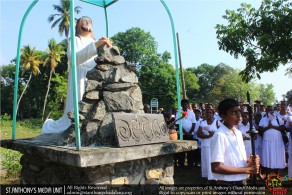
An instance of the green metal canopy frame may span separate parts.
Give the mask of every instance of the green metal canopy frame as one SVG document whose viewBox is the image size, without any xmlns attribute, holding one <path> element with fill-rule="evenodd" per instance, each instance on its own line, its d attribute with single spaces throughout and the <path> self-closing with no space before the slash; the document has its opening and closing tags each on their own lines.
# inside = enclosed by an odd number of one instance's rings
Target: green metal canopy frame
<svg viewBox="0 0 292 195">
<path fill-rule="evenodd" d="M 39 0 L 33 0 L 33 1 L 25 13 L 22 19 L 19 32 L 18 41 L 16 63 L 15 84 L 14 89 L 13 110 L 12 133 L 12 139 L 15 140 L 16 138 L 16 127 L 17 105 L 18 83 L 19 75 L 20 59 L 20 55 L 22 36 L 23 27 L 27 17 L 30 12 L 35 5 Z M 77 120 L 75 122 L 76 144 L 76 150 L 80 150 L 81 146 L 80 136 L 79 115 L 78 101 L 77 99 L 78 95 L 77 84 L 76 61 L 75 48 L 75 39 L 70 39 L 71 52 L 75 55 L 71 55 L 71 63 L 72 73 L 73 87 L 74 109 L 74 116 Z M 160 0 L 167 12 L 169 16 L 171 24 L 172 30 L 174 50 L 175 60 L 176 76 L 177 98 L 178 112 L 181 113 L 181 105 L 180 90 L 179 77 L 178 60 L 177 47 L 174 24 L 171 13 L 167 5 L 164 0 Z M 106 22 L 106 34 L 108 38 L 108 26 L 107 7 L 118 1 L 119 0 L 81 0 L 81 1 L 102 7 L 104 10 Z M 70 0 L 70 33 L 71 37 L 75 37 L 75 31 L 74 27 L 75 25 L 74 16 L 74 0 Z M 180 133 L 180 140 L 184 139 L 182 138 L 182 126 L 180 121 L 179 129 Z"/>
</svg>

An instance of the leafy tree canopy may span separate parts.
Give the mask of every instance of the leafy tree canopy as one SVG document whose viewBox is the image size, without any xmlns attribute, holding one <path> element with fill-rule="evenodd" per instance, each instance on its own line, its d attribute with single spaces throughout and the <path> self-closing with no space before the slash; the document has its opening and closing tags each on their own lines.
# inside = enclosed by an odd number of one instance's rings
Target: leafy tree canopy
<svg viewBox="0 0 292 195">
<path fill-rule="evenodd" d="M 271 84 L 261 84 L 260 83 L 259 88 L 260 86 L 258 94 L 259 96 L 259 100 L 260 100 L 264 103 L 262 104 L 268 105 L 272 105 L 275 101 L 275 94 L 273 90 L 273 85 Z"/>
<path fill-rule="evenodd" d="M 215 97 L 210 93 L 214 87 L 214 86 L 218 81 L 218 79 L 234 70 L 233 68 L 225 64 L 221 63 L 216 66 L 211 65 L 204 63 L 206 64 L 202 64 L 196 68 L 190 68 L 186 69 L 189 70 L 195 74 L 199 79 L 198 82 L 199 86 L 199 90 L 196 90 L 195 99 L 198 102 L 214 102 L 216 97 Z"/>
<path fill-rule="evenodd" d="M 198 81 L 199 83 L 199 79 L 190 69 L 186 69 L 183 71 L 185 84 L 187 98 L 191 100 L 194 100 L 196 96 L 196 92 L 198 91 L 200 87 Z"/>
<path fill-rule="evenodd" d="M 137 64 L 137 74 L 139 78 L 139 84 L 141 88 L 143 97 L 143 102 L 149 104 L 152 98 L 158 98 L 160 108 L 161 107 L 168 108 L 176 106 L 176 92 L 175 75 L 175 71 L 172 65 L 168 64 L 171 57 L 170 53 L 166 51 L 161 54 L 158 53 L 157 48 L 158 43 L 157 43 L 152 35 L 148 32 L 146 32 L 139 28 L 131 28 L 125 32 L 121 32 L 117 34 L 112 37 L 113 43 L 118 46 L 121 52 L 121 55 L 123 55 L 127 61 Z"/>
<path fill-rule="evenodd" d="M 256 77 L 260 79 L 260 73 L 268 71 L 274 72 L 281 65 L 285 65 L 291 63 L 292 55 L 292 38 L 291 34 L 292 24 L 292 9 L 291 11 L 292 2 L 288 0 L 263 0 L 261 6 L 257 9 L 253 8 L 251 5 L 243 3 L 240 8 L 235 11 L 231 10 L 227 10 L 223 18 L 228 21 L 228 25 L 217 24 L 216 26 L 219 49 L 228 52 L 236 58 L 240 55 L 246 58 L 246 68 L 240 72 L 243 80 L 247 82 Z M 291 74 L 292 67 L 287 69 Z"/>
<path fill-rule="evenodd" d="M 251 100 L 260 100 L 265 103 L 275 102 L 275 95 L 272 85 L 261 85 L 253 81 L 246 83 L 239 77 L 240 70 L 235 69 L 225 64 L 221 63 L 216 66 L 214 66 L 207 64 L 203 64 L 195 68 L 189 68 L 188 70 L 196 75 L 199 79 L 199 83 L 200 89 L 195 91 L 195 102 L 200 103 L 212 103 L 216 105 L 224 98 L 233 98 L 241 102 L 246 102 L 247 98 L 246 94 L 248 90 L 251 95 Z"/>
<path fill-rule="evenodd" d="M 117 45 L 120 49 L 121 55 L 124 56 L 126 60 L 136 64 L 137 65 L 139 70 L 143 65 L 150 63 L 149 61 L 150 61 L 154 58 L 153 55 L 161 55 L 157 53 L 157 45 L 158 45 L 153 36 L 148 32 L 146 32 L 139 28 L 131 28 L 125 32 L 121 32 L 115 35 L 110 39 L 112 39 L 114 44 Z M 166 60 L 170 59 L 170 54 L 165 53 L 163 57 L 165 61 Z"/>
<path fill-rule="evenodd" d="M 70 21 L 70 1 L 66 0 L 61 0 L 61 1 L 60 5 L 53 5 L 54 9 L 59 13 L 53 14 L 51 14 L 48 18 L 48 23 L 53 22 L 51 28 L 54 28 L 58 23 L 59 25 L 58 31 L 61 36 L 62 36 L 64 32 L 67 39 L 68 39 L 69 35 Z M 77 6 L 74 8 L 74 12 L 78 14 L 79 13 L 80 13 L 82 8 L 79 6 Z"/>
<path fill-rule="evenodd" d="M 287 92 L 285 97 L 286 97 L 288 101 L 291 97 L 292 99 L 292 89 Z"/>
</svg>

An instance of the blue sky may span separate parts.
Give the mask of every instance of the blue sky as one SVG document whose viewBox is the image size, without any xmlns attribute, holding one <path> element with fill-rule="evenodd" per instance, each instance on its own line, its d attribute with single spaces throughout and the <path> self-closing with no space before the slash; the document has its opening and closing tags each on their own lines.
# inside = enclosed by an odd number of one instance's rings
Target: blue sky
<svg viewBox="0 0 292 195">
<path fill-rule="evenodd" d="M 216 65 L 222 62 L 227 64 L 235 68 L 242 69 L 246 66 L 244 58 L 235 59 L 227 53 L 218 49 L 215 26 L 217 24 L 222 24 L 226 23 L 222 18 L 226 9 L 234 10 L 240 7 L 240 4 L 244 2 L 252 4 L 255 8 L 259 7 L 261 1 L 257 0 L 165 0 L 172 14 L 176 30 L 179 34 L 183 68 L 192 67 L 196 67 L 203 63 L 207 63 L 212 65 Z M 173 46 L 170 22 L 167 13 L 159 0 L 120 0 L 108 8 L 109 30 L 109 37 L 119 32 L 124 31 L 133 27 L 139 27 L 152 35 L 158 43 L 158 49 L 161 53 L 167 50 L 171 53 L 173 58 L 171 62 L 174 64 Z M 7 64 L 16 56 L 16 52 L 18 36 L 21 21 L 24 14 L 33 0 L 0 0 L 0 23 L 0 44 L 1 48 L 0 59 L 0 65 Z M 54 38 L 58 41 L 64 40 L 65 36 L 60 36 L 56 28 L 51 29 L 51 25 L 47 20 L 50 14 L 56 13 L 53 9 L 53 4 L 59 4 L 60 0 L 40 0 L 34 7 L 27 18 L 23 32 L 22 46 L 29 44 L 39 50 L 46 50 L 49 39 Z M 105 25 L 104 12 L 102 8 L 77 0 L 74 5 L 82 7 L 81 13 L 75 16 L 79 18 L 84 15 L 91 17 L 93 20 L 94 32 L 96 39 L 106 34 Z M 281 95 L 290 90 L 289 84 L 292 79 L 284 75 L 286 67 L 281 67 L 277 72 L 271 73 L 264 73 L 261 80 L 256 82 L 265 84 L 272 83 L 278 100 L 282 99 Z"/>
</svg>

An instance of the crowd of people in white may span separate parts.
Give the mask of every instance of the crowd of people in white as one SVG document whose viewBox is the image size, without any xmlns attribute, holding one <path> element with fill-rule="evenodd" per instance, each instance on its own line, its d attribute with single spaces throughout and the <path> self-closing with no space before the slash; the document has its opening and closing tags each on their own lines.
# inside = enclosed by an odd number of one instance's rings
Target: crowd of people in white
<svg viewBox="0 0 292 195">
<path fill-rule="evenodd" d="M 261 179 L 265 179 L 270 174 L 279 174 L 279 171 L 288 167 L 288 177 L 292 179 L 292 139 L 290 133 L 292 136 L 292 97 L 287 101 L 283 101 L 273 106 L 269 106 L 263 105 L 260 101 L 256 101 L 252 107 L 253 114 L 252 123 L 252 127 L 258 132 L 255 137 L 255 152 L 260 158 L 260 174 L 258 174 Z M 182 100 L 182 110 L 188 113 L 187 117 L 182 119 L 182 129 L 184 140 L 196 140 L 198 144 L 198 149 L 190 152 L 179 154 L 175 156 L 175 165 L 181 167 L 185 165 L 185 159 L 187 155 L 187 163 L 189 168 L 200 164 L 201 168 L 201 176 L 210 181 L 216 180 L 211 166 L 212 152 L 211 143 L 220 126 L 224 126 L 224 122 L 217 111 L 213 104 L 196 104 L 198 103 L 189 104 L 187 100 Z M 245 103 L 239 103 L 240 113 L 240 121 L 233 127 L 241 132 L 245 150 L 246 158 L 248 158 L 252 154 L 251 139 L 250 134 L 246 133 L 251 129 L 250 124 L 248 109 L 249 104 Z M 181 116 L 180 113 L 173 114 L 171 119 L 169 119 L 170 113 L 167 111 L 162 111 L 168 123 L 177 119 Z M 177 121 L 176 126 L 170 127 L 178 129 L 179 120 Z M 287 142 L 284 135 L 289 138 Z"/>
</svg>

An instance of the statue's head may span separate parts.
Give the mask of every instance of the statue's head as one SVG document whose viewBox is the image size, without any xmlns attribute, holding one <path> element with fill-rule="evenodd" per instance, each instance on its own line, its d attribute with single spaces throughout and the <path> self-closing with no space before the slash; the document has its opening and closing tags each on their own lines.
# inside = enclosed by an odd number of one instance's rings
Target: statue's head
<svg viewBox="0 0 292 195">
<path fill-rule="evenodd" d="M 76 24 L 75 31 L 76 36 L 81 36 L 83 31 L 88 32 L 92 32 L 92 22 L 91 18 L 90 18 L 86 16 L 82 16 L 82 17 L 78 19 Z"/>
</svg>

